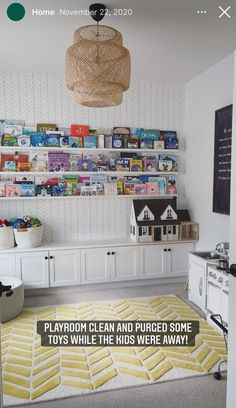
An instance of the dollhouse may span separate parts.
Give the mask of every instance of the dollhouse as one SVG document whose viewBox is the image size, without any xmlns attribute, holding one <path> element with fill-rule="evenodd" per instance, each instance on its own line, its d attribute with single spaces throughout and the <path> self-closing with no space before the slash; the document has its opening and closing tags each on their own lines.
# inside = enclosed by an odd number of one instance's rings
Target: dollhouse
<svg viewBox="0 0 236 408">
<path fill-rule="evenodd" d="M 190 234 L 192 235 L 193 229 L 194 226 L 199 227 L 196 223 L 191 222 L 188 210 L 178 210 L 175 197 L 168 199 L 155 199 L 133 200 L 130 218 L 130 238 L 137 242 L 160 241 L 176 241 L 182 239 L 188 240 L 193 238 Z M 181 234 L 182 226 L 186 226 L 188 224 L 193 227 L 185 235 Z"/>
</svg>

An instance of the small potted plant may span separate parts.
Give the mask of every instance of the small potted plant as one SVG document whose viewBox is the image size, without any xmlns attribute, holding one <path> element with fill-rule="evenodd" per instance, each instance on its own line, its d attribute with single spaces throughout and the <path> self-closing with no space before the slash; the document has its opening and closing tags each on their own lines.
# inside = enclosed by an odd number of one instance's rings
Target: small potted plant
<svg viewBox="0 0 236 408">
<path fill-rule="evenodd" d="M 41 221 L 35 217 L 26 216 L 22 218 L 17 218 L 12 220 L 12 224 L 14 231 L 15 239 L 16 243 L 19 248 L 31 248 L 35 247 L 40 246 L 42 241 L 43 227 Z"/>
</svg>

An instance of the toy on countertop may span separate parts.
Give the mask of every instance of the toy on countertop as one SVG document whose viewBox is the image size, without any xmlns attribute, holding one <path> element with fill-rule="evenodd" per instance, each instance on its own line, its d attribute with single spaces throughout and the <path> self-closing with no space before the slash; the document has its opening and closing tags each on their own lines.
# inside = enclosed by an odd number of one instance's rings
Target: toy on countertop
<svg viewBox="0 0 236 408">
<path fill-rule="evenodd" d="M 36 227 L 42 226 L 42 224 L 40 220 L 36 217 L 25 216 L 22 218 L 13 218 L 11 221 L 12 225 L 14 229 L 22 229 Z"/>
<path fill-rule="evenodd" d="M 0 219 L 0 228 L 8 227 L 11 226 L 11 222 L 5 219 Z"/>
</svg>

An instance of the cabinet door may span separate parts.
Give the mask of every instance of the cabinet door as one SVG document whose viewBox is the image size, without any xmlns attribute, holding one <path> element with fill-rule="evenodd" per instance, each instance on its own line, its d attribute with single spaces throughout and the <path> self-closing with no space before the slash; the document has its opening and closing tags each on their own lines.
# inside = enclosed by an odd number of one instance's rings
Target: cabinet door
<svg viewBox="0 0 236 408">
<path fill-rule="evenodd" d="M 221 314 L 221 287 L 214 283 L 210 281 L 208 281 L 207 296 L 207 310 L 209 314 Z"/>
<path fill-rule="evenodd" d="M 165 254 L 164 249 L 166 248 L 162 245 L 148 245 L 144 246 L 140 246 L 140 277 L 144 279 L 152 278 L 156 278 L 163 277 L 165 274 L 164 259 Z"/>
<path fill-rule="evenodd" d="M 49 286 L 49 271 L 48 254 L 47 250 L 42 252 L 29 252 L 21 253 L 16 255 L 16 276 L 23 281 L 25 288 L 43 288 Z"/>
<path fill-rule="evenodd" d="M 93 283 L 106 282 L 110 280 L 111 260 L 112 256 L 110 254 L 111 250 L 108 248 L 96 248 L 92 249 L 87 249 L 81 250 L 81 283 Z"/>
<path fill-rule="evenodd" d="M 193 250 L 193 244 L 189 243 L 191 244 L 177 244 L 167 245 L 166 248 L 166 275 L 169 276 L 187 276 L 188 274 L 188 268 L 189 264 L 188 259 L 189 259 L 188 252 L 189 251 Z"/>
<path fill-rule="evenodd" d="M 59 251 L 55 250 L 49 252 L 50 276 L 50 286 L 59 286 L 78 285 L 80 282 L 80 250 L 69 250 Z"/>
<path fill-rule="evenodd" d="M 0 277 L 3 276 L 16 276 L 15 269 L 15 255 L 13 254 L 1 254 L 0 257 Z"/>
<path fill-rule="evenodd" d="M 228 324 L 228 310 L 229 294 L 228 290 L 224 289 L 223 289 L 221 293 L 221 315 L 224 323 L 227 324 Z"/>
<path fill-rule="evenodd" d="M 206 303 L 205 280 L 205 267 L 201 265 L 194 262 L 190 262 L 189 265 L 189 300 L 196 304 L 199 307 L 204 311 L 205 311 Z"/>
<path fill-rule="evenodd" d="M 130 247 L 126 247 L 110 248 L 109 253 L 111 270 L 110 273 L 110 280 L 120 280 L 139 279 L 139 252 L 138 247 L 132 246 Z"/>
</svg>

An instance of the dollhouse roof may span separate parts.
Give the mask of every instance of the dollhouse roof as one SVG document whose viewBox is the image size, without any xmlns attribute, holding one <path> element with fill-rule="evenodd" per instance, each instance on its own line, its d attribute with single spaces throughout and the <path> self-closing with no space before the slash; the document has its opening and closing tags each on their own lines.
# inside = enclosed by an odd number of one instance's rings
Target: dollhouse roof
<svg viewBox="0 0 236 408">
<path fill-rule="evenodd" d="M 137 200 L 133 200 L 133 206 L 137 225 L 139 226 L 166 225 L 177 225 L 184 221 L 190 221 L 188 210 L 177 210 L 176 205 L 176 197 L 168 199 L 151 199 Z M 177 215 L 178 219 L 176 220 L 161 220 L 162 213 L 163 214 L 169 205 L 170 205 Z M 154 216 L 154 221 L 148 220 L 138 220 L 138 217 L 143 210 L 147 206 Z"/>
</svg>

